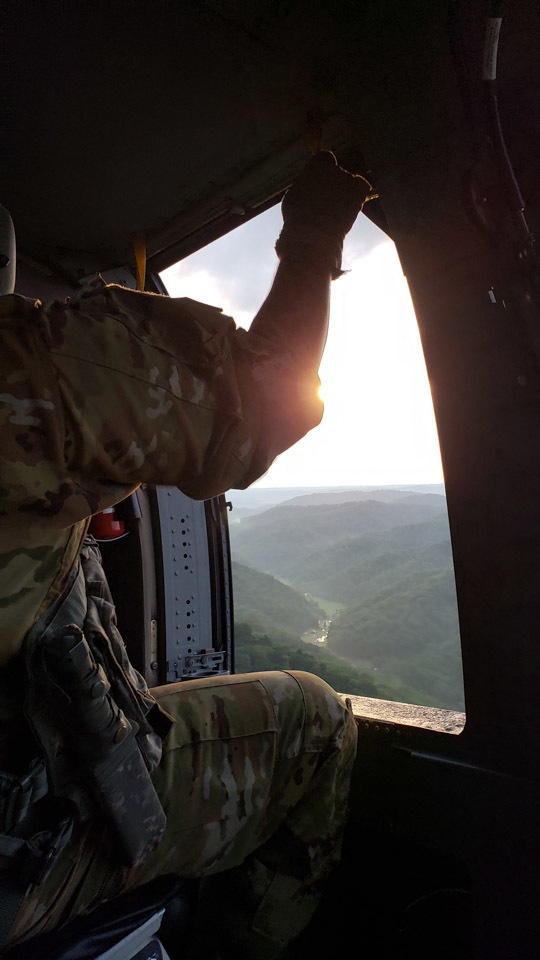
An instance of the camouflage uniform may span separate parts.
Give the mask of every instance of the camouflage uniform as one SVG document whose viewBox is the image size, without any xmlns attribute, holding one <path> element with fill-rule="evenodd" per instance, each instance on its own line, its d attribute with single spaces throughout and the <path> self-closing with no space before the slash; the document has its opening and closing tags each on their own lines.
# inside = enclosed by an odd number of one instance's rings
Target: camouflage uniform
<svg viewBox="0 0 540 960">
<path fill-rule="evenodd" d="M 289 354 L 278 341 L 239 329 L 218 310 L 187 299 L 174 300 L 111 286 L 64 304 L 53 302 L 44 307 L 18 295 L 0 299 L 0 465 L 1 522 L 0 563 L 2 586 L 0 666 L 17 652 L 30 625 L 62 590 L 83 538 L 86 518 L 124 498 L 143 482 L 177 485 L 188 495 L 201 500 L 234 487 L 244 487 L 264 473 L 277 455 L 320 421 L 322 406 L 317 394 L 318 376 L 302 356 Z"/>
<path fill-rule="evenodd" d="M 187 494 L 202 499 L 232 487 L 245 487 L 264 472 L 275 457 L 321 419 L 317 372 L 300 350 L 289 354 L 278 331 L 246 333 L 215 309 L 187 300 L 174 300 L 110 287 L 83 294 L 71 303 L 42 305 L 17 296 L 0 299 L 1 538 L 0 543 L 0 666 L 14 662 L 30 627 L 62 592 L 78 555 L 88 516 L 124 498 L 141 482 L 176 484 Z M 221 920 L 223 940 L 234 946 L 235 957 L 273 957 L 302 929 L 316 904 L 321 881 L 338 859 L 356 738 L 355 724 L 345 705 L 323 681 L 302 673 L 266 673 L 191 681 L 152 691 L 175 720 L 153 779 L 168 817 L 166 837 L 142 868 L 123 872 L 108 855 L 108 845 L 99 818 L 81 825 L 48 879 L 24 903 L 11 936 L 20 940 L 50 927 L 129 886 L 166 872 L 206 878 L 204 883 L 223 885 L 214 903 L 232 901 Z M 22 705 L 3 697 L 0 720 L 16 717 Z"/>
</svg>

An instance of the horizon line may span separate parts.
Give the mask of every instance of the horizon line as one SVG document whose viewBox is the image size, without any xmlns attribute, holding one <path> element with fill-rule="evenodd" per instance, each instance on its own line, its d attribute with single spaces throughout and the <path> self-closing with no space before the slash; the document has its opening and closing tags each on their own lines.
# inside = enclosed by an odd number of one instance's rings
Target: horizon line
<svg viewBox="0 0 540 960">
<path fill-rule="evenodd" d="M 256 483 L 244 489 L 231 488 L 241 493 L 256 490 L 300 489 L 306 488 L 329 489 L 349 489 L 353 488 L 357 489 L 374 488 L 380 489 L 385 488 L 398 488 L 404 486 L 445 486 L 445 482 L 442 480 L 422 481 L 404 481 L 392 483 L 382 482 L 368 483 L 320 484 L 296 483 L 267 486 Z"/>
</svg>

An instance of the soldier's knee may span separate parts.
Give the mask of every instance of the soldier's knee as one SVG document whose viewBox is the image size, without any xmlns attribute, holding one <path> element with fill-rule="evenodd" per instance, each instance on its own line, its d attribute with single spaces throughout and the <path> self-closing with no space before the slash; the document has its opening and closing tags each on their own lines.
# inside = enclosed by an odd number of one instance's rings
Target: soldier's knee
<svg viewBox="0 0 540 960">
<path fill-rule="evenodd" d="M 311 696 L 328 698 L 332 701 L 345 702 L 341 696 L 322 678 L 314 674 L 305 671 L 297 670 L 284 671 L 296 680 L 300 685 L 304 691 L 308 691 Z"/>
<path fill-rule="evenodd" d="M 356 739 L 356 725 L 349 705 L 346 698 L 335 691 L 328 683 L 318 676 L 302 671 L 290 671 L 290 675 L 297 681 L 301 688 L 306 705 L 306 711 L 315 728 L 323 726 L 329 731 L 335 730 L 339 735 L 343 735 L 345 731 L 351 731 Z"/>
<path fill-rule="evenodd" d="M 349 706 L 345 698 L 341 696 L 320 677 L 303 671 L 285 671 L 266 675 L 263 682 L 272 700 L 281 735 L 297 744 L 302 742 L 302 750 L 309 752 L 326 753 L 330 749 L 350 756 L 356 753 L 357 728 Z"/>
</svg>

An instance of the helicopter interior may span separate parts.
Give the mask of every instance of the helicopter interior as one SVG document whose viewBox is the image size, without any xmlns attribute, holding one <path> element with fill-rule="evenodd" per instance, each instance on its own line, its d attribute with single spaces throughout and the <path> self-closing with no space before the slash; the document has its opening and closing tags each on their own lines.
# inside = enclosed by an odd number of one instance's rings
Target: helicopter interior
<svg viewBox="0 0 540 960">
<path fill-rule="evenodd" d="M 7 3 L 2 25 L 5 129 L 0 200 L 11 213 L 17 232 L 17 292 L 42 299 L 66 297 L 94 274 L 133 285 L 144 258 L 147 291 L 163 292 L 159 272 L 277 203 L 314 149 L 332 149 L 343 166 L 368 178 L 378 194 L 363 211 L 394 240 L 411 291 L 430 379 L 443 461 L 461 633 L 466 722 L 438 710 L 427 723 L 414 710 L 404 718 L 395 706 L 354 699 L 360 740 L 342 865 L 299 949 L 301 955 L 324 948 L 399 956 L 512 960 L 539 956 L 540 657 L 537 639 L 540 619 L 540 507 L 540 336 L 535 235 L 540 228 L 540 103 L 539 16 L 534 0 L 506 3 L 475 0 L 190 0 L 182 4 Z M 221 509 L 213 518 L 216 545 L 209 554 L 211 571 L 227 556 Z M 161 676 L 149 638 L 139 661 L 151 684 Z M 228 610 L 229 573 L 219 578 L 223 623 Z M 224 628 L 220 666 L 232 667 L 231 641 Z"/>
</svg>

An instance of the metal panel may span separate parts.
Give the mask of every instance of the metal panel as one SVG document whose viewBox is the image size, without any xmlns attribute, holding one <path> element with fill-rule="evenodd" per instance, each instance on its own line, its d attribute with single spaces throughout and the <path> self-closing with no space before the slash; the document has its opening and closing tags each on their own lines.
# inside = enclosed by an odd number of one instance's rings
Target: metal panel
<svg viewBox="0 0 540 960">
<path fill-rule="evenodd" d="M 204 503 L 191 500 L 174 487 L 158 487 L 156 493 L 162 549 L 163 593 L 163 621 L 167 682 L 188 678 L 212 675 L 226 672 L 227 651 L 215 649 L 212 606 L 211 572 Z"/>
</svg>

